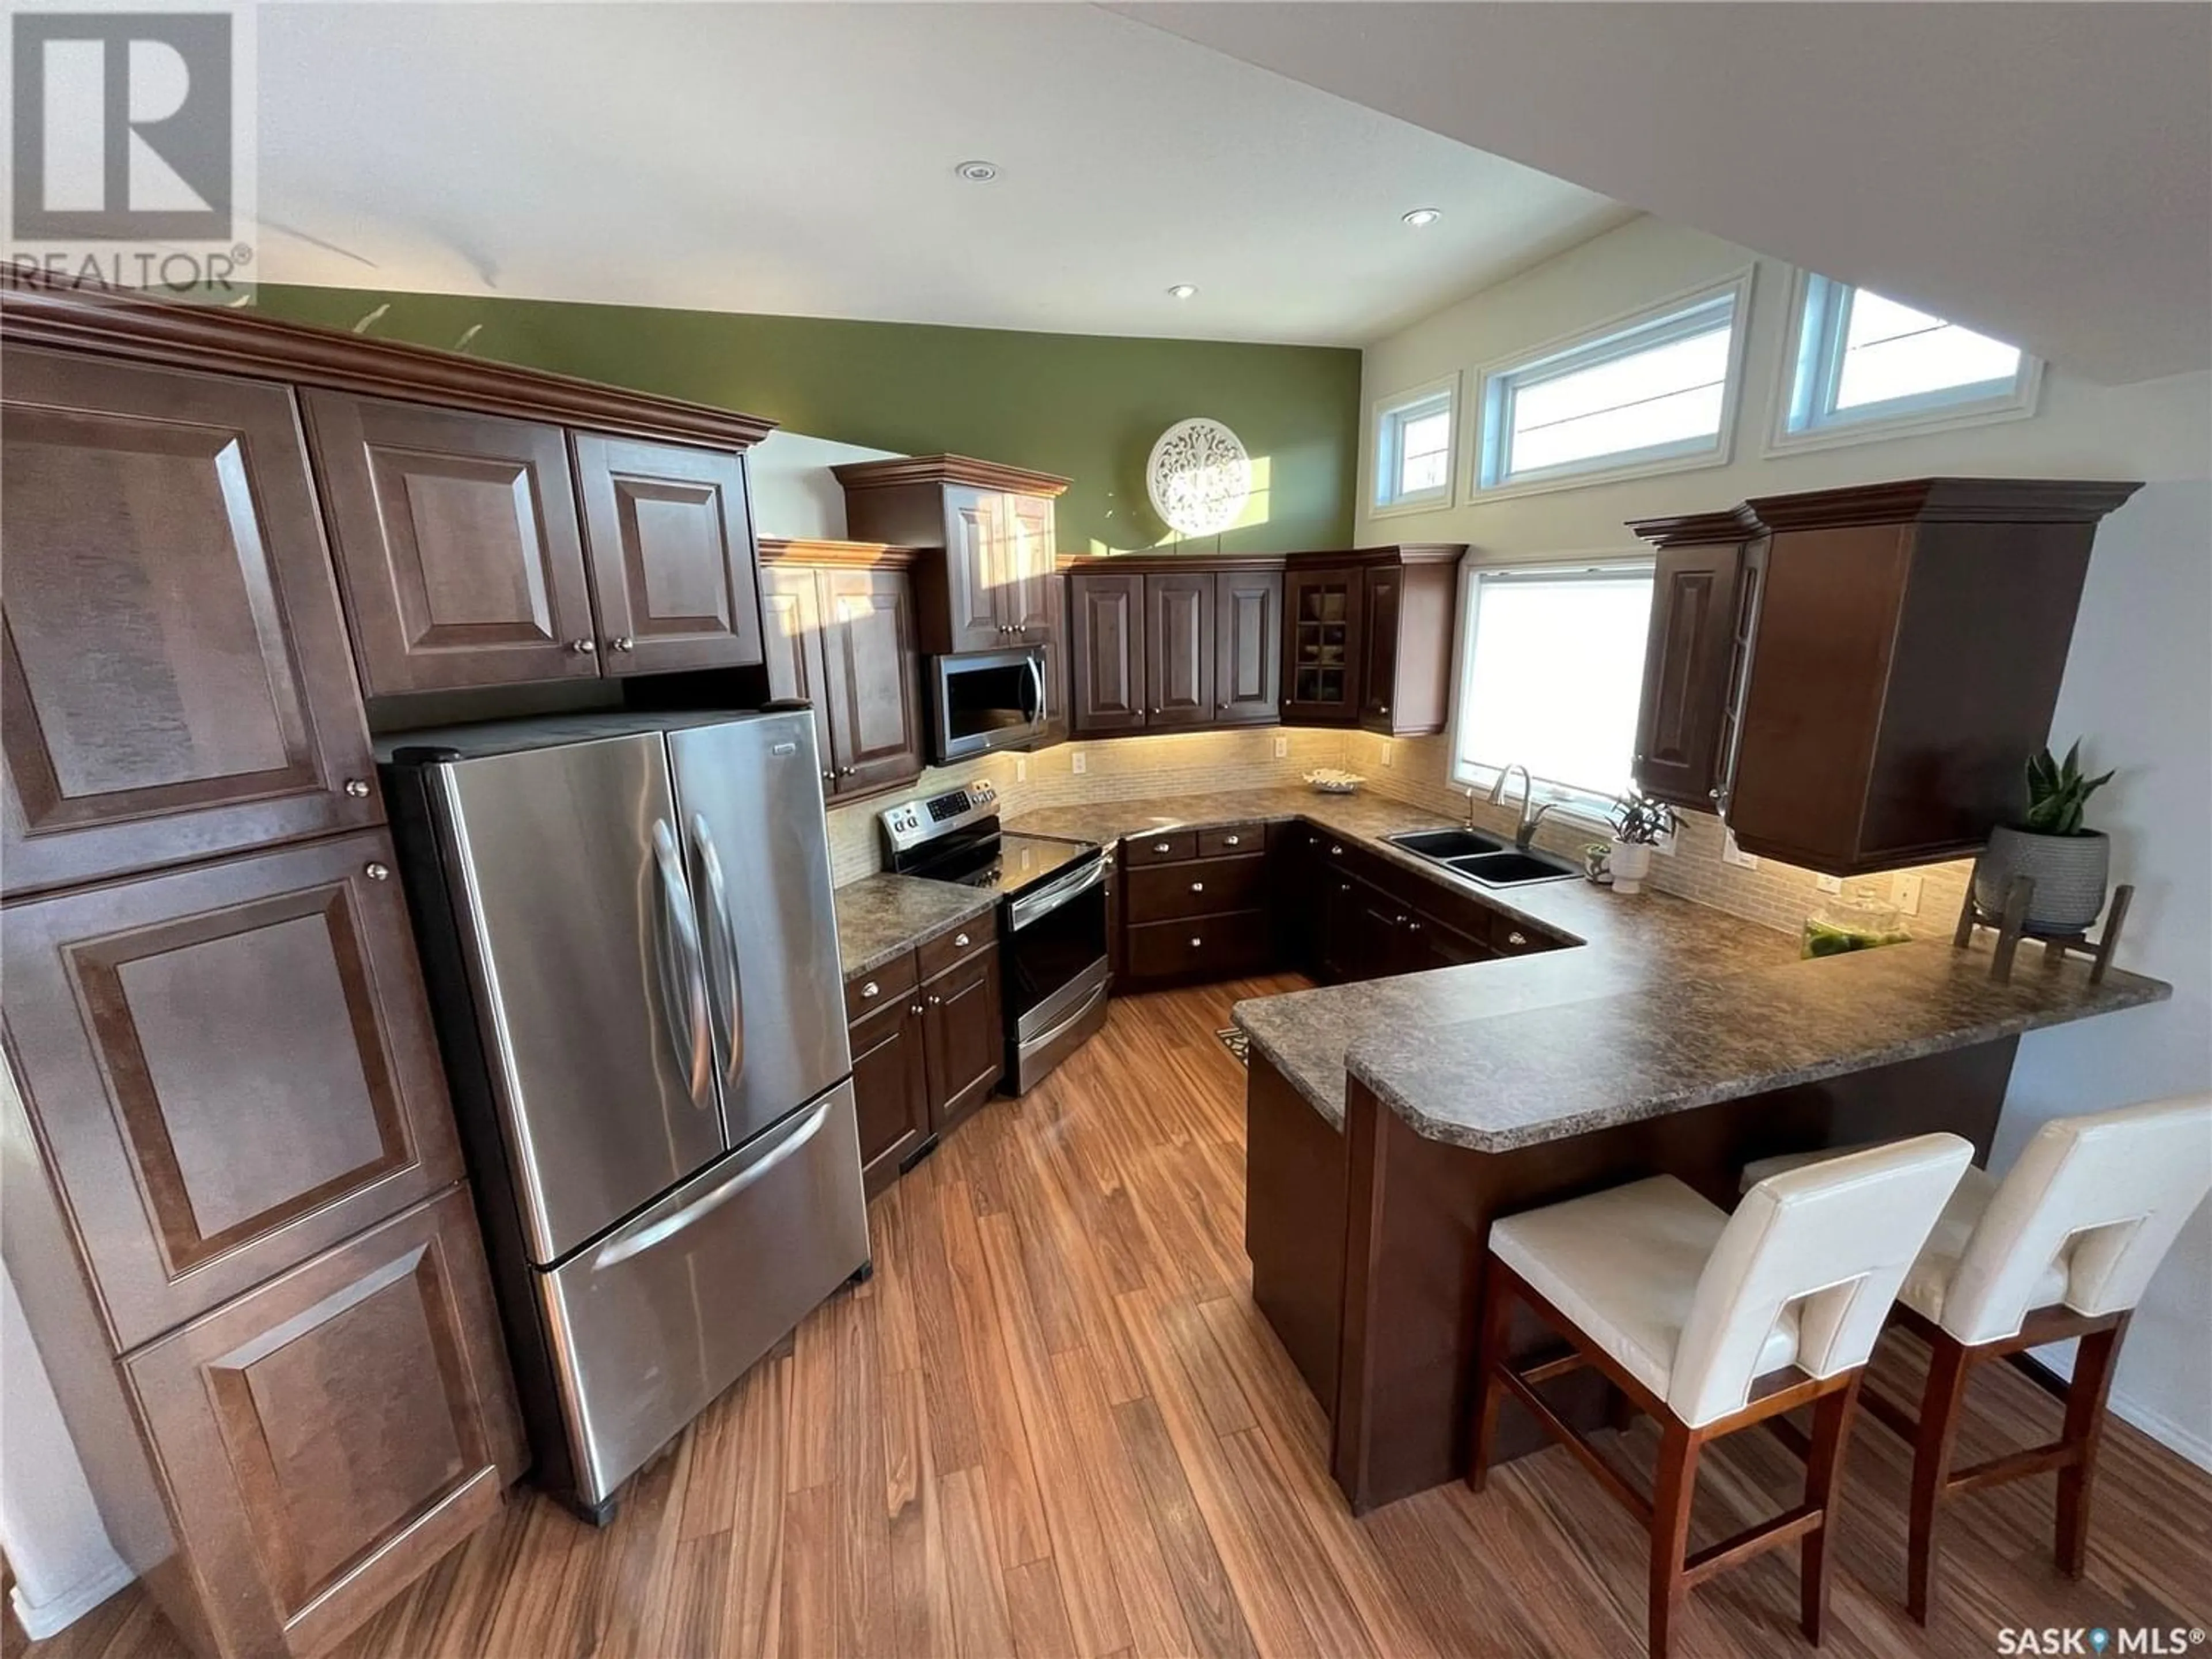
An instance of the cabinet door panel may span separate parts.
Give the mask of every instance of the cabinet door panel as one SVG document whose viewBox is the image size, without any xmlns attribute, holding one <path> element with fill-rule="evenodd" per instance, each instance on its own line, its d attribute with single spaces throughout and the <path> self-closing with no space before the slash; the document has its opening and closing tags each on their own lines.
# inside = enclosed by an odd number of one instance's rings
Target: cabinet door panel
<svg viewBox="0 0 2212 1659">
<path fill-rule="evenodd" d="M 1359 709 L 1363 599 L 1362 572 L 1355 567 L 1290 570 L 1285 576 L 1284 640 L 1285 678 L 1283 718 L 1292 723 L 1336 724 L 1353 721 Z"/>
<path fill-rule="evenodd" d="M 520 1437 L 467 1188 L 459 1187 L 297 1268 L 125 1361 L 185 1540 L 204 1581 L 222 1590 L 207 1603 L 228 1651 L 312 1653 L 327 1646 L 498 1510 L 501 1487 L 521 1469 Z"/>
<path fill-rule="evenodd" d="M 1365 574 L 1361 628 L 1360 713 L 1363 723 L 1385 730 L 1391 729 L 1396 684 L 1402 575 L 1395 567 L 1370 567 Z"/>
<path fill-rule="evenodd" d="M 932 1127 L 940 1133 L 983 1103 L 1003 1072 L 1006 1036 L 1002 1022 L 999 953 L 994 945 L 921 986 L 925 1009 L 929 1105 Z"/>
<path fill-rule="evenodd" d="M 600 643 L 592 617 L 566 436 L 558 427 L 311 390 L 303 397 L 364 681 L 373 695 L 598 675 Z"/>
<path fill-rule="evenodd" d="M 1147 725 L 1144 600 L 1145 580 L 1141 575 L 1081 573 L 1071 577 L 1070 590 L 1073 609 L 1073 726 L 1077 733 L 1095 734 L 1143 729 Z"/>
<path fill-rule="evenodd" d="M 950 610 L 951 649 L 957 651 L 989 649 L 1006 642 L 1000 587 L 1007 579 L 1003 568 L 1003 538 L 1000 522 L 1002 496 L 963 487 L 945 492 L 947 603 Z"/>
<path fill-rule="evenodd" d="M 366 728 L 291 397 L 284 387 L 10 348 L 5 353 L 0 524 L 8 565 L 0 601 L 0 734 L 8 778 L 0 864 L 9 894 L 37 890 L 380 822 Z"/>
<path fill-rule="evenodd" d="M 1274 572 L 1221 572 L 1215 577 L 1215 720 L 1222 723 L 1272 724 L 1280 714 L 1282 577 Z"/>
<path fill-rule="evenodd" d="M 5 921 L 6 1029 L 39 1134 L 93 1269 L 118 1348 L 129 1348 L 458 1178 L 460 1170 L 447 1098 L 388 838 L 374 833 L 9 907 Z"/>
<path fill-rule="evenodd" d="M 1000 602 L 1000 621 L 1033 643 L 1057 631 L 1055 516 L 1054 502 L 1048 498 L 1010 495 L 1000 498 L 1004 580 Z"/>
<path fill-rule="evenodd" d="M 1735 594 L 1741 559 L 1741 544 L 1663 548 L 1657 556 L 1636 750 L 1636 777 L 1645 793 L 1682 805 L 1711 811 L 1717 802 L 1717 757 L 1736 621 Z"/>
<path fill-rule="evenodd" d="M 1149 575 L 1143 579 L 1146 599 L 1145 652 L 1150 700 L 1148 724 L 1154 728 L 1211 724 L 1214 713 L 1214 582 L 1211 574 Z"/>
<path fill-rule="evenodd" d="M 853 1078 L 864 1181 L 871 1196 L 896 1178 L 899 1165 L 931 1132 L 924 1020 L 911 994 L 852 1029 Z"/>
<path fill-rule="evenodd" d="M 824 570 L 820 573 L 823 653 L 832 761 L 840 793 L 864 793 L 919 776 L 923 763 L 918 705 L 918 668 L 911 585 L 902 573 L 882 570 Z"/>
<path fill-rule="evenodd" d="M 836 778 L 829 715 L 826 668 L 817 573 L 812 567 L 768 565 L 761 571 L 766 676 L 770 698 L 807 702 L 812 705 L 817 750 L 825 791 L 835 787 Z"/>
<path fill-rule="evenodd" d="M 744 462 L 737 454 L 578 433 L 573 440 L 585 532 L 607 672 L 623 674 L 748 665 L 763 660 L 757 559 L 748 507 Z"/>
</svg>

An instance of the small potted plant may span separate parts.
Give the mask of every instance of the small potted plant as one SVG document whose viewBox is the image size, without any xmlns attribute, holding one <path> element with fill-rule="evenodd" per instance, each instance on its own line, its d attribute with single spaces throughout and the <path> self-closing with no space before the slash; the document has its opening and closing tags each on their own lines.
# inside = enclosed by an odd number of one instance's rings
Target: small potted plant
<svg viewBox="0 0 2212 1659">
<path fill-rule="evenodd" d="M 2084 805 L 2091 795 L 2111 780 L 2114 772 L 2086 778 L 2080 767 L 2078 739 L 2062 762 L 2055 762 L 2047 748 L 2028 762 L 2026 770 L 2027 811 L 2019 824 L 1996 827 L 1977 869 L 1974 888 L 1975 904 L 1992 917 L 2002 911 L 2012 878 L 2025 875 L 2034 879 L 2024 929 L 2033 934 L 2063 935 L 2082 932 L 2096 921 L 2105 905 L 2109 870 L 2109 841 L 2103 833 L 2083 828 Z"/>
<path fill-rule="evenodd" d="M 1649 873 L 1655 844 L 1674 833 L 1678 818 L 1671 808 L 1643 794 L 1632 785 L 1613 805 L 1607 815 L 1613 835 L 1606 861 L 1616 894 L 1637 895 Z"/>
</svg>

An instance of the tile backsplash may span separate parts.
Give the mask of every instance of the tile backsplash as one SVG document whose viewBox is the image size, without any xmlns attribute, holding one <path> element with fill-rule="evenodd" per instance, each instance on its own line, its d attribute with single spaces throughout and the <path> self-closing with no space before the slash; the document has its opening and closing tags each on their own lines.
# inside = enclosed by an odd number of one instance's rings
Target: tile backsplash
<svg viewBox="0 0 2212 1659">
<path fill-rule="evenodd" d="M 1046 805 L 1294 784 L 1316 766 L 1345 767 L 1364 775 L 1369 790 L 1456 818 L 1468 813 L 1467 796 L 1449 783 L 1448 740 L 1439 738 L 1388 739 L 1364 732 L 1259 727 L 1249 731 L 1159 735 L 1066 744 L 1025 756 L 993 755 L 962 766 L 928 770 L 909 790 L 831 810 L 828 817 L 834 879 L 840 886 L 877 872 L 883 863 L 876 813 L 893 801 L 939 791 L 985 777 L 998 789 L 1006 816 Z M 1650 885 L 1794 935 L 1824 898 L 1813 872 L 1765 858 L 1748 868 L 1724 861 L 1723 826 L 1709 814 L 1685 814 L 1673 854 L 1654 859 Z M 1900 920 L 1916 936 L 1948 935 L 1962 903 L 1972 862 L 1962 860 L 1923 866 L 1919 912 Z M 1584 845 L 1602 836 L 1586 827 L 1547 820 L 1536 835 L 1539 846 L 1578 860 Z M 1477 823 L 1510 833 L 1518 809 L 1476 801 Z M 1867 878 L 1885 901 L 1893 892 L 1893 874 Z M 1288 752 L 1274 754 L 1279 738 Z"/>
</svg>

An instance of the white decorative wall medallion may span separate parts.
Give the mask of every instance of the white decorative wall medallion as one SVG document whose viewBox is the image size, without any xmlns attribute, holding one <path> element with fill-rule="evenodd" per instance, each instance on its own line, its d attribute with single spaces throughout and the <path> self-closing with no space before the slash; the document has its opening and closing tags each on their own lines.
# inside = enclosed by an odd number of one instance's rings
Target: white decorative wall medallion
<svg viewBox="0 0 2212 1659">
<path fill-rule="evenodd" d="M 1164 431 L 1152 447 L 1147 464 L 1147 489 L 1153 507 L 1173 530 L 1188 538 L 1216 534 L 1231 526 L 1243 512 L 1251 491 L 1251 467 L 1244 447 L 1231 429 L 1211 418 L 1195 417 L 1177 422 Z"/>
</svg>

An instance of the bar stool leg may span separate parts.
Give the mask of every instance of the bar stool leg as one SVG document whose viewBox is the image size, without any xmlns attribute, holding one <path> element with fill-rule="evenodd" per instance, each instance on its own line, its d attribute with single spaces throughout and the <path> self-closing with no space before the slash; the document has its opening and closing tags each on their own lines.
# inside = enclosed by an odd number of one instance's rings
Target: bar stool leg
<svg viewBox="0 0 2212 1659">
<path fill-rule="evenodd" d="M 2091 1489 L 2112 1376 L 2127 1322 L 2124 1315 L 2112 1327 L 2081 1337 L 2066 1398 L 2062 1444 L 2079 1449 L 2078 1460 L 2057 1474 L 2056 1565 L 2069 1577 L 2079 1578 L 2085 1570 Z"/>
<path fill-rule="evenodd" d="M 1488 1261 L 1484 1276 L 1482 1314 L 1477 1349 L 1476 1384 L 1467 1484 L 1476 1492 L 1484 1491 L 1493 1449 L 1498 1419 L 1505 1391 L 1500 1373 L 1508 1363 L 1507 1347 L 1513 1299 L 1504 1269 L 1493 1257 Z"/>
<path fill-rule="evenodd" d="M 1664 1422 L 1656 1470 L 1651 1532 L 1648 1626 L 1650 1659 L 1667 1659 L 1673 1621 L 1685 1597 L 1684 1570 L 1702 1436 L 1669 1415 Z"/>
<path fill-rule="evenodd" d="M 1809 1644 L 1820 1644 L 1827 1601 L 1827 1565 L 1826 1547 L 1835 1520 L 1840 1492 L 1840 1474 L 1863 1375 L 1856 1373 L 1845 1387 L 1820 1397 L 1814 1405 L 1813 1430 L 1808 1451 L 1805 1503 L 1821 1510 L 1821 1523 L 1803 1539 L 1801 1548 L 1801 1625 Z"/>
<path fill-rule="evenodd" d="M 1929 1369 L 1920 1413 L 1914 1457 L 1908 1541 L 1908 1612 L 1924 1626 L 1929 1620 L 1936 1569 L 1935 1554 L 1938 1514 L 1948 1483 L 1960 1407 L 1964 1398 L 1971 1361 L 1966 1347 L 1938 1329 L 1930 1333 Z"/>
</svg>

